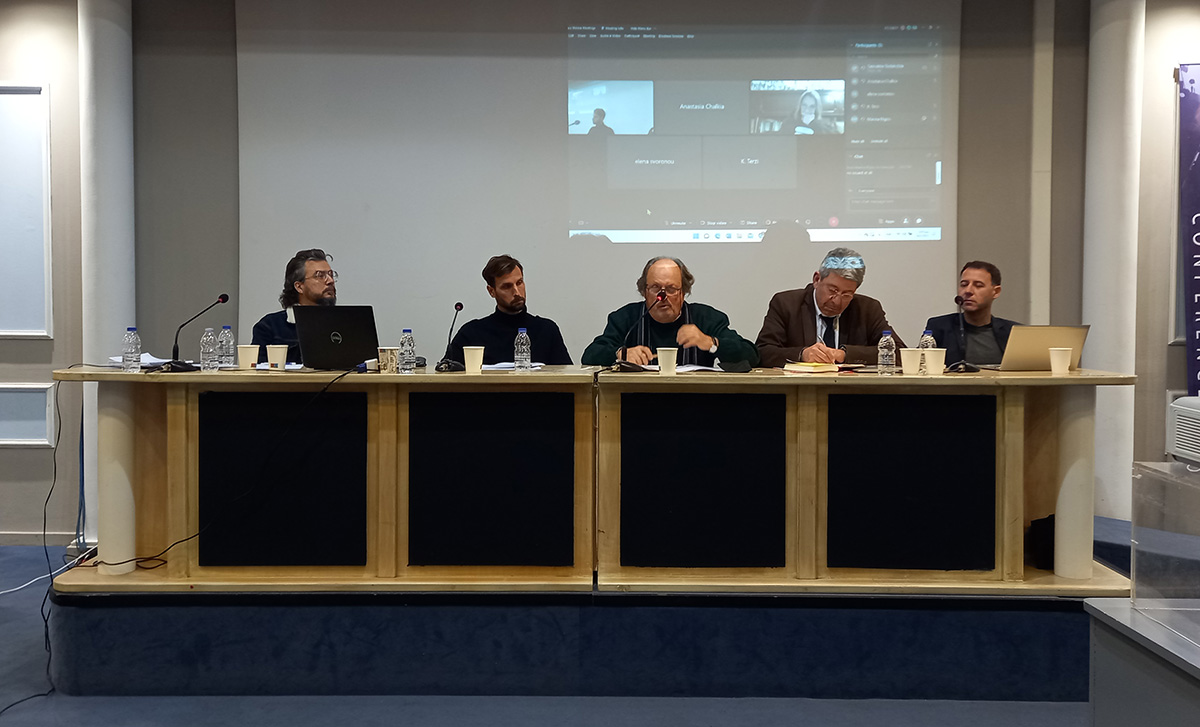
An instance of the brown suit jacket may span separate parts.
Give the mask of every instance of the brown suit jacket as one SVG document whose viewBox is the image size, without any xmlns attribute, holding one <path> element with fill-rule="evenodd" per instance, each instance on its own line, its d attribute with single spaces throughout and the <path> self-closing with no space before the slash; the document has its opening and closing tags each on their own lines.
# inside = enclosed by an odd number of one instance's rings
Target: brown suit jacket
<svg viewBox="0 0 1200 727">
<path fill-rule="evenodd" d="M 801 289 L 786 291 L 775 294 L 770 302 L 762 328 L 755 342 L 760 354 L 762 367 L 781 367 L 789 360 L 800 360 L 803 349 L 817 342 L 816 312 L 813 300 L 813 284 Z M 865 295 L 855 295 L 839 318 L 839 344 L 846 352 L 846 363 L 876 364 L 877 358 L 877 344 L 884 330 L 891 330 L 898 349 L 905 346 L 887 320 L 884 310 L 878 301 Z"/>
</svg>

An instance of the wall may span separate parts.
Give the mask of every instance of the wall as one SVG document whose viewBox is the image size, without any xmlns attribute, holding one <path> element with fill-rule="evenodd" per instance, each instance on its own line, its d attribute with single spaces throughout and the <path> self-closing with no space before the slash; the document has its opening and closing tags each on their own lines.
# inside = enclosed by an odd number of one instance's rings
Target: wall
<svg viewBox="0 0 1200 727">
<path fill-rule="evenodd" d="M 6 340 L 0 343 L 0 382 L 42 383 L 51 381 L 51 370 L 79 362 L 81 354 L 79 143 L 77 25 L 76 3 L 68 0 L 41 0 L 37 2 L 11 2 L 0 6 L 0 78 L 7 82 L 49 83 L 50 93 L 53 325 L 53 340 Z M 0 544 L 41 543 L 43 508 L 52 481 L 55 489 L 46 509 L 50 542 L 64 542 L 75 529 L 79 479 L 78 452 L 82 398 L 80 384 L 62 384 L 59 393 L 61 445 L 56 457 L 50 448 L 0 448 Z"/>
</svg>

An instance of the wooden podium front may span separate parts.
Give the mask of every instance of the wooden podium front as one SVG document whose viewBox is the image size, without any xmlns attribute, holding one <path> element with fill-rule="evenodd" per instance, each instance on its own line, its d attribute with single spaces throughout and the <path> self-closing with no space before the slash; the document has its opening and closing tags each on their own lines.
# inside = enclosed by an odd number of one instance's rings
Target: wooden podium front
<svg viewBox="0 0 1200 727">
<path fill-rule="evenodd" d="M 56 380 L 99 382 L 100 566 L 75 568 L 54 580 L 59 592 L 211 591 L 570 590 L 615 590 L 1127 596 L 1128 581 L 1091 560 L 1095 387 L 1133 384 L 1134 377 L 1085 370 L 1062 376 L 990 372 L 929 378 L 856 374 L 793 376 L 770 370 L 747 373 L 630 374 L 550 366 L 542 371 L 396 375 L 242 371 L 150 374 L 91 368 L 56 371 Z M 1024 539 L 1029 522 L 1055 514 L 1058 545 L 1052 572 L 1028 564 Z"/>
</svg>

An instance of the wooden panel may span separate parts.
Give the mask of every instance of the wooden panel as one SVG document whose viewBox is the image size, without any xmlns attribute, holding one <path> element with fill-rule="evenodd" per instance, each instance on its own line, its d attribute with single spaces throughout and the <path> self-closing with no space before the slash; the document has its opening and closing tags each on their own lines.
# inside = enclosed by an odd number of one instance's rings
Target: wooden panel
<svg viewBox="0 0 1200 727">
<path fill-rule="evenodd" d="M 788 511 L 789 573 L 794 579 L 813 579 L 817 577 L 819 492 L 818 478 L 822 449 L 818 449 L 818 411 L 816 390 L 810 387 L 789 391 L 788 417 L 789 441 L 794 443 L 788 453 Z"/>
<path fill-rule="evenodd" d="M 135 553 L 139 558 L 156 555 L 169 545 L 168 486 L 168 459 L 167 390 L 163 387 L 134 387 L 135 403 L 135 468 L 134 499 L 136 522 L 136 540 Z"/>
<path fill-rule="evenodd" d="M 400 533 L 397 502 L 399 463 L 399 413 L 396 386 L 385 386 L 374 389 L 376 406 L 372 407 L 373 430 L 375 434 L 372 439 L 378 461 L 377 473 L 374 484 L 375 494 L 369 498 L 368 517 L 374 528 L 373 536 L 369 528 L 369 542 L 374 544 L 374 548 L 368 550 L 368 560 L 375 563 L 374 572 L 379 578 L 391 578 L 397 576 L 397 541 Z"/>
<path fill-rule="evenodd" d="M 1024 455 L 1024 480 L 1023 485 L 1025 506 L 1022 523 L 1027 527 L 1031 522 L 1054 513 L 1056 507 L 1058 484 L 1058 460 L 1059 392 L 1055 389 L 1040 388 L 1025 390 Z"/>
<path fill-rule="evenodd" d="M 409 390 L 405 387 L 399 387 L 396 394 L 397 414 L 397 450 L 395 480 L 396 484 L 395 509 L 398 528 L 395 540 L 396 564 L 396 575 L 406 577 L 409 567 L 409 543 L 408 532 L 410 491 L 409 459 L 409 434 L 410 430 L 409 409 Z"/>
<path fill-rule="evenodd" d="M 587 576 L 589 583 L 596 567 L 595 534 L 596 521 L 595 448 L 594 408 L 595 404 L 592 385 L 573 387 L 575 414 L 574 420 L 575 438 L 575 571 Z"/>
<path fill-rule="evenodd" d="M 1003 392 L 997 414 L 997 506 L 998 560 L 1004 580 L 1017 581 L 1024 577 L 1024 499 L 1025 389 L 1011 388 Z"/>
<path fill-rule="evenodd" d="M 619 571 L 620 567 L 620 427 L 620 391 L 615 387 L 599 387 L 597 402 L 598 452 L 597 479 L 598 523 L 597 530 L 598 570 L 600 574 Z"/>
</svg>

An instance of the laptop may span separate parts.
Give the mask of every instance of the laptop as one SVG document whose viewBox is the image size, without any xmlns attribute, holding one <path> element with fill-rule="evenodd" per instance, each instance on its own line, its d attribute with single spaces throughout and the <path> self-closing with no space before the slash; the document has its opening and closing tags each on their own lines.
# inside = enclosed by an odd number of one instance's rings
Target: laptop
<svg viewBox="0 0 1200 727">
<path fill-rule="evenodd" d="M 299 344 L 304 366 L 315 369 L 349 370 L 378 355 L 378 343 L 377 332 L 372 305 L 338 305 L 334 306 L 296 306 L 292 308 L 295 319 Z"/>
<path fill-rule="evenodd" d="M 1050 371 L 1049 349 L 1054 347 L 1073 348 L 1070 370 L 1078 369 L 1081 354 L 1089 329 L 1089 325 L 1073 326 L 1035 325 L 1016 325 L 1011 330 L 1005 352 L 999 367 L 1001 371 Z"/>
</svg>

